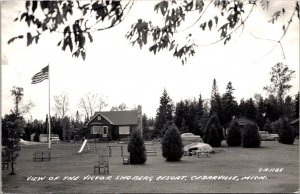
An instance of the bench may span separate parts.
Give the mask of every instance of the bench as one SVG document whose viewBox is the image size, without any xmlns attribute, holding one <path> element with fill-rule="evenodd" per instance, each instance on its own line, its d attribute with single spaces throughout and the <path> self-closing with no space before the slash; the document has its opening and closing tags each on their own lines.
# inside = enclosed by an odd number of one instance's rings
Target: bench
<svg viewBox="0 0 300 194">
<path fill-rule="evenodd" d="M 123 158 L 123 164 L 130 164 L 130 157 L 126 155 L 124 155 Z"/>
<path fill-rule="evenodd" d="M 9 162 L 7 161 L 2 161 L 2 170 L 10 168 L 9 167 Z"/>
<path fill-rule="evenodd" d="M 106 155 L 102 155 L 101 157 L 100 155 L 98 161 L 94 161 L 94 173 L 95 175 L 97 170 L 98 174 L 101 174 L 101 169 L 103 169 L 103 172 L 104 174 L 107 173 L 109 174 L 109 163 L 108 156 Z"/>
<path fill-rule="evenodd" d="M 206 150 L 197 150 L 196 153 L 198 157 L 198 158 L 203 157 L 209 157 L 209 152 Z"/>
<path fill-rule="evenodd" d="M 156 148 L 151 148 L 149 149 L 150 148 L 146 149 L 146 153 L 147 155 L 154 154 L 155 157 L 156 155 Z"/>
<path fill-rule="evenodd" d="M 45 160 L 50 161 L 51 157 L 51 152 L 47 151 L 38 151 L 34 153 L 33 156 L 33 161 L 43 161 Z"/>
</svg>

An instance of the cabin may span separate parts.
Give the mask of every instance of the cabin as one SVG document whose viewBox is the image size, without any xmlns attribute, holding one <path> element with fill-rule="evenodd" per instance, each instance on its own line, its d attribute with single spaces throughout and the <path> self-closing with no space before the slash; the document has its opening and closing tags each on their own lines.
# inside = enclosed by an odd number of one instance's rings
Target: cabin
<svg viewBox="0 0 300 194">
<path fill-rule="evenodd" d="M 89 132 L 88 139 L 111 140 L 124 140 L 129 139 L 130 135 L 134 130 L 138 130 L 142 132 L 142 108 L 140 104 L 136 110 L 122 111 L 110 111 L 96 112 L 92 118 L 88 121 L 87 125 Z"/>
</svg>

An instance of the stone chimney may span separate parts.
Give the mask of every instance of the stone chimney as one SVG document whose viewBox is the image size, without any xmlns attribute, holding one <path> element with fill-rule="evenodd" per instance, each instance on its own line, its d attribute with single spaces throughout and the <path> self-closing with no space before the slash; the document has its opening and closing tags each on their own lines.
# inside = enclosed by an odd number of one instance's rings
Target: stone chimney
<svg viewBox="0 0 300 194">
<path fill-rule="evenodd" d="M 140 105 L 138 105 L 138 110 L 137 108 L 138 112 L 138 123 L 137 130 L 140 131 L 141 135 L 143 135 L 143 130 L 142 115 L 142 106 Z"/>
</svg>

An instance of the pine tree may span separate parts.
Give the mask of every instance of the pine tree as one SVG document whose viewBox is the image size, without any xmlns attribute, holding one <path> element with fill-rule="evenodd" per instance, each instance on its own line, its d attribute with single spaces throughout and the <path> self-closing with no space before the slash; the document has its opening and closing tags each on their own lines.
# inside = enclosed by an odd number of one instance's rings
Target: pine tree
<svg viewBox="0 0 300 194">
<path fill-rule="evenodd" d="M 295 97 L 295 113 L 294 118 L 297 118 L 295 119 L 299 118 L 299 100 L 300 96 L 298 95 L 300 95 L 299 91 Z"/>
<path fill-rule="evenodd" d="M 242 133 L 242 143 L 243 147 L 248 148 L 254 148 L 259 147 L 261 143 L 261 139 L 259 134 L 257 125 L 253 122 L 248 122 L 245 126 Z"/>
<path fill-rule="evenodd" d="M 210 115 L 213 115 L 211 114 L 216 113 L 220 119 L 221 117 L 222 119 L 222 106 L 221 97 L 218 91 L 218 89 L 217 84 L 215 79 L 214 78 L 213 83 L 211 95 L 210 104 L 211 104 Z"/>
<path fill-rule="evenodd" d="M 170 124 L 163 138 L 162 143 L 162 154 L 164 158 L 166 158 L 167 161 L 179 161 L 183 155 L 183 145 L 181 137 L 179 132 L 177 128 L 174 124 Z"/>
<path fill-rule="evenodd" d="M 265 115 L 264 115 L 266 111 L 265 106 L 264 100 L 262 96 L 259 96 L 259 99 L 257 107 L 257 111 L 256 122 L 261 130 L 262 129 L 263 129 L 265 122 Z"/>
<path fill-rule="evenodd" d="M 218 147 L 221 146 L 221 142 L 223 139 L 223 130 L 218 117 L 216 113 L 214 113 L 209 119 L 206 124 L 203 137 L 203 141 L 206 143 L 208 143 L 212 146 L 214 147 Z"/>
<path fill-rule="evenodd" d="M 159 136 L 162 137 L 164 136 L 165 130 L 164 132 L 165 127 L 164 127 L 167 123 L 168 121 L 172 121 L 173 119 L 174 106 L 173 103 L 166 90 L 164 89 L 163 93 L 160 99 L 160 105 L 158 109 L 157 110 L 155 126 L 155 128 L 158 132 L 159 130 Z"/>
<path fill-rule="evenodd" d="M 184 126 L 182 126 L 183 120 L 186 116 L 185 115 L 185 105 L 183 101 L 182 100 L 176 104 L 175 113 L 174 120 L 175 124 L 179 130 L 180 129 Z M 184 123 L 185 125 L 185 122 Z"/>
<path fill-rule="evenodd" d="M 128 146 L 128 151 L 130 154 L 130 163 L 133 164 L 143 164 L 145 163 L 147 159 L 146 155 L 145 150 L 144 140 L 141 135 L 140 132 L 136 131 L 133 131 L 131 135 Z"/>
<path fill-rule="evenodd" d="M 239 125 L 237 121 L 235 120 L 231 122 L 230 125 L 227 136 L 227 140 L 226 140 L 228 145 L 231 146 L 241 146 L 241 130 Z"/>
<path fill-rule="evenodd" d="M 245 114 L 244 116 L 249 119 L 253 121 L 255 121 L 257 116 L 257 110 L 253 101 L 251 97 L 250 99 L 245 102 Z"/>
<path fill-rule="evenodd" d="M 292 144 L 294 143 L 294 139 L 295 137 L 293 129 L 289 122 L 287 118 L 286 117 L 284 118 L 279 119 L 279 127 L 278 132 L 279 138 L 279 142 L 283 144 Z"/>
<path fill-rule="evenodd" d="M 236 100 L 235 102 L 235 98 L 233 95 L 234 88 L 232 87 L 232 83 L 230 82 L 227 84 L 226 91 L 222 97 L 222 111 L 223 109 L 222 116 L 223 118 L 221 119 L 225 125 L 229 124 L 232 119 L 232 117 L 236 115 L 237 111 L 237 105 L 238 107 Z"/>
</svg>

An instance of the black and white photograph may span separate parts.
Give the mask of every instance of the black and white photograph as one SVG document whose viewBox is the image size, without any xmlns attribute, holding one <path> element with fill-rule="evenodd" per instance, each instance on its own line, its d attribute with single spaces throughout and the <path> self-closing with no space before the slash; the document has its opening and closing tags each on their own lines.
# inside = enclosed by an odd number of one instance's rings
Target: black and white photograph
<svg viewBox="0 0 300 194">
<path fill-rule="evenodd" d="M 31 1 L 19 0 L 0 0 L 1 30 L 0 96 L 1 160 L 1 193 L 300 193 L 299 176 L 299 24 L 300 19 L 299 0 L 60 0 Z"/>
</svg>

